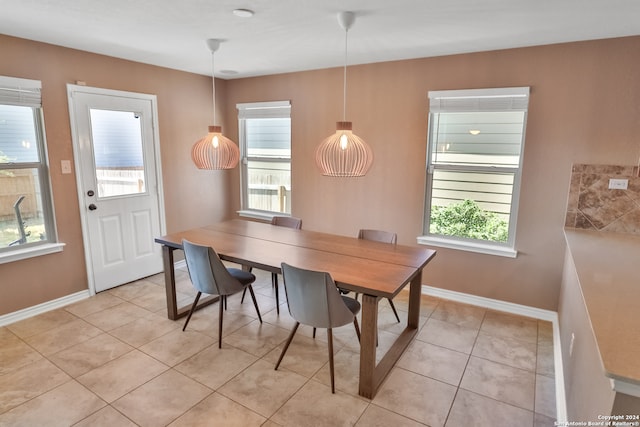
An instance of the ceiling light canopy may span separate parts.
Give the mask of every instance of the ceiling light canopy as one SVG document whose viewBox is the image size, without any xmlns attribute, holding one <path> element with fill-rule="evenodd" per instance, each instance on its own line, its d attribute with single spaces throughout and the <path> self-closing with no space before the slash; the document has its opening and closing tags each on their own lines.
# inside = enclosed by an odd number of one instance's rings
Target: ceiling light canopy
<svg viewBox="0 0 640 427">
<path fill-rule="evenodd" d="M 241 8 L 233 10 L 233 14 L 236 16 L 244 18 L 249 18 L 253 16 L 254 15 L 254 11 L 249 9 Z"/>
<path fill-rule="evenodd" d="M 206 42 L 211 52 L 212 60 L 212 73 L 213 119 L 214 125 L 208 127 L 208 134 L 193 145 L 191 153 L 194 164 L 200 169 L 214 170 L 229 169 L 235 168 L 239 160 L 239 150 L 236 144 L 222 134 L 221 126 L 215 125 L 216 102 L 215 89 L 215 77 L 214 56 L 220 45 L 220 39 L 208 39 Z"/>
<path fill-rule="evenodd" d="M 371 167 L 373 160 L 373 152 L 367 143 L 352 132 L 352 122 L 346 121 L 346 104 L 347 82 L 346 78 L 347 64 L 347 33 L 355 21 L 355 14 L 351 12 L 340 12 L 337 17 L 339 25 L 345 30 L 345 58 L 343 76 L 343 121 L 337 122 L 335 133 L 322 141 L 316 149 L 316 163 L 323 175 L 338 177 L 355 177 L 364 176 Z"/>
</svg>

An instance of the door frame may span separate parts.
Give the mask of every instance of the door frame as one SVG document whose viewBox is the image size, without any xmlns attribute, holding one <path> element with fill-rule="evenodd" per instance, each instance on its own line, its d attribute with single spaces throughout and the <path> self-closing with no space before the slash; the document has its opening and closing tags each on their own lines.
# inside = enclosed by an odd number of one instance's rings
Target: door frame
<svg viewBox="0 0 640 427">
<path fill-rule="evenodd" d="M 74 163 L 74 167 L 83 240 L 83 248 L 85 256 L 85 265 L 87 272 L 88 288 L 91 296 L 96 295 L 95 283 L 90 246 L 87 210 L 82 207 L 84 196 L 79 149 L 81 143 L 77 134 L 76 114 L 73 99 L 74 93 L 85 93 L 91 95 L 113 96 L 143 100 L 151 102 L 153 147 L 156 179 L 156 189 L 158 204 L 160 232 L 162 236 L 166 234 L 166 220 L 160 150 L 160 143 L 158 122 L 157 101 L 156 95 L 108 89 L 71 84 L 67 84 L 67 91 Z M 155 191 L 151 187 L 148 191 Z"/>
</svg>

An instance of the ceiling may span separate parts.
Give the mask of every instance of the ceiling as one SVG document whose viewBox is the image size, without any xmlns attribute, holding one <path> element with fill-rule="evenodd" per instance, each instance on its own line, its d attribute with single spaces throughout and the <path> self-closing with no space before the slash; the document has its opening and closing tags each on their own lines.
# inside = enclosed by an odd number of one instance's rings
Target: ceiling
<svg viewBox="0 0 640 427">
<path fill-rule="evenodd" d="M 164 67 L 211 76 L 212 60 L 205 39 L 216 38 L 224 40 L 215 56 L 215 76 L 226 79 L 335 67 L 344 65 L 345 33 L 336 20 L 338 12 L 348 10 L 356 13 L 356 22 L 348 33 L 348 63 L 358 64 L 595 39 L 634 35 L 640 34 L 640 0 L 268 0 L 0 0 L 0 33 Z M 254 10 L 255 14 L 249 18 L 236 17 L 232 11 L 239 8 Z"/>
</svg>

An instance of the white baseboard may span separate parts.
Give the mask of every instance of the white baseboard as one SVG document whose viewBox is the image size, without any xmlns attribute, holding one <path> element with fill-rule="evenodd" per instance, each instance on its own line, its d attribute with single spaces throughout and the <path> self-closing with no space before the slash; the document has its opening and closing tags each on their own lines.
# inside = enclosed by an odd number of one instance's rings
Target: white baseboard
<svg viewBox="0 0 640 427">
<path fill-rule="evenodd" d="M 547 321 L 552 322 L 557 321 L 557 312 L 507 302 L 443 289 L 422 285 L 422 293 L 428 295 L 445 299 L 505 312 Z"/>
<path fill-rule="evenodd" d="M 422 285 L 422 293 L 427 295 L 458 302 L 490 309 L 552 322 L 553 332 L 554 358 L 557 423 L 563 423 L 567 421 L 567 416 L 565 390 L 562 356 L 559 328 L 558 316 L 557 312 L 507 302 L 473 295 Z"/>
<path fill-rule="evenodd" d="M 80 301 L 89 297 L 90 295 L 89 289 L 72 294 L 53 300 L 33 306 L 14 312 L 0 316 L 0 327 L 31 317 Z"/>
</svg>

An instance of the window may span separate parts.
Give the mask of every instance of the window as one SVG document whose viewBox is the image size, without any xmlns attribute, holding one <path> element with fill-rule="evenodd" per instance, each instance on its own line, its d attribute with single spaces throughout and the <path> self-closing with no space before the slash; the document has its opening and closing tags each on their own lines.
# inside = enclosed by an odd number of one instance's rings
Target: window
<svg viewBox="0 0 640 427">
<path fill-rule="evenodd" d="M 524 138 L 529 92 L 529 87 L 517 88 L 485 89 L 429 92 L 430 105 L 424 235 L 418 242 L 485 253 L 515 257 L 515 233 Z"/>
<path fill-rule="evenodd" d="M 145 174 L 143 156 L 143 133 L 139 114 L 128 111 L 118 111 L 90 108 L 89 112 L 93 147 L 93 161 L 95 169 L 97 184 L 96 188 L 98 199 L 145 193 Z"/>
<path fill-rule="evenodd" d="M 291 134 L 290 105 L 289 101 L 278 101 L 276 102 L 244 103 L 237 105 L 239 121 L 239 131 L 241 158 L 241 214 L 257 217 L 268 218 L 275 214 L 291 214 Z"/>
<path fill-rule="evenodd" d="M 41 83 L 37 81 L 0 76 L 0 262 L 6 262 L 34 255 L 60 250 L 58 245 L 53 245 L 56 241 L 44 133 L 40 91 Z"/>
</svg>

